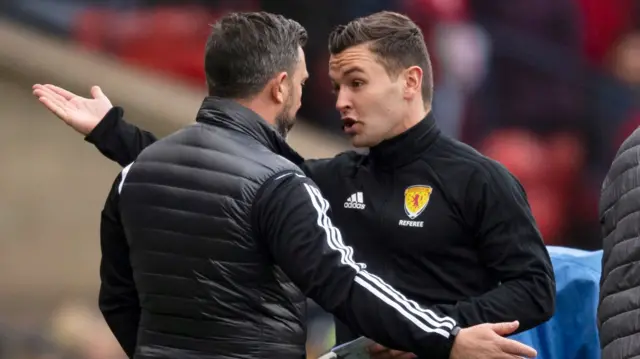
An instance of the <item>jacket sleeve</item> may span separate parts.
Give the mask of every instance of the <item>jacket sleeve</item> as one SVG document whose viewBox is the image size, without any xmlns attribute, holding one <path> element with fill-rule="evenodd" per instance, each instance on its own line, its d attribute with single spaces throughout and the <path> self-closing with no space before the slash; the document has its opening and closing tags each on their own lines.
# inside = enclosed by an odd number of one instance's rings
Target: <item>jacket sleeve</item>
<svg viewBox="0 0 640 359">
<path fill-rule="evenodd" d="M 299 174 L 291 172 L 278 175 L 266 182 L 258 193 L 253 209 L 253 226 L 257 236 L 263 240 L 277 264 L 302 291 L 326 310 L 364 335 L 388 347 L 411 352 L 431 358 L 448 358 L 455 338 L 450 332 L 458 330 L 455 321 L 430 308 L 421 307 L 387 284 L 379 277 L 367 271 L 366 264 L 354 262 L 354 249 L 343 244 L 340 230 L 332 225 L 329 215 L 329 204 L 323 197 L 313 181 Z"/>
<path fill-rule="evenodd" d="M 85 137 L 85 141 L 91 143 L 105 156 L 111 160 L 118 163 L 123 167 L 134 161 L 137 157 L 145 148 L 154 143 L 158 139 L 151 133 L 143 130 L 127 122 L 123 118 L 124 110 L 120 107 L 113 107 L 90 133 Z"/>
<path fill-rule="evenodd" d="M 141 311 L 138 298 L 138 294 L 134 283 L 132 270 L 129 260 L 129 247 L 120 220 L 119 209 L 119 199 L 118 188 L 122 177 L 122 173 L 116 180 L 109 194 L 101 216 L 100 237 L 102 256 L 100 266 L 100 277 L 101 281 L 98 301 L 99 307 L 110 329 L 129 358 L 133 357 L 135 350 L 137 338 L 137 333 Z M 125 175 L 128 168 L 124 168 Z"/>
<path fill-rule="evenodd" d="M 459 302 L 454 305 L 438 306 L 444 312 L 459 320 L 461 327 L 470 326 L 488 322 L 504 322 L 518 320 L 520 324 L 517 332 L 528 330 L 548 320 L 553 315 L 555 308 L 555 279 L 550 257 L 531 212 L 524 190 L 518 181 L 501 165 L 491 162 L 482 170 L 471 177 L 466 194 L 467 202 L 464 206 L 473 222 L 471 226 L 475 229 L 481 258 L 493 277 L 501 283 L 496 288 L 480 296 Z"/>
</svg>

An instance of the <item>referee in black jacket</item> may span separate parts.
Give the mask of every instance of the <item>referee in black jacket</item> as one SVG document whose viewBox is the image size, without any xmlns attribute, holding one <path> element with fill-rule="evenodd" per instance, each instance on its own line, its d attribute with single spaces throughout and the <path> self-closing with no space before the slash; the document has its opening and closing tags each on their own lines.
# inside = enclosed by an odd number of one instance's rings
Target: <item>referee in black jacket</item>
<svg viewBox="0 0 640 359">
<path fill-rule="evenodd" d="M 463 327 L 485 323 L 517 320 L 521 323 L 518 330 L 526 330 L 546 321 L 554 311 L 555 285 L 549 257 L 531 214 L 524 191 L 518 182 L 505 168 L 468 147 L 440 133 L 430 112 L 432 93 L 431 67 L 420 29 L 406 17 L 389 11 L 356 20 L 335 30 L 330 37 L 331 71 L 344 128 L 356 147 L 371 147 L 368 155 L 347 152 L 330 159 L 305 161 L 291 157 L 318 185 L 331 205 L 334 221 L 344 234 L 345 241 L 356 249 L 354 259 L 367 262 L 367 270 L 374 271 L 392 285 L 422 303 L 427 303 L 453 318 Z M 79 124 L 79 119 L 58 114 L 61 118 L 84 134 L 102 153 L 124 165 L 134 160 L 141 150 L 155 141 L 155 136 L 125 122 L 120 108 L 114 107 L 99 121 L 106 110 L 96 110 L 92 119 Z M 352 336 L 344 326 L 339 326 L 338 341 L 344 341 Z M 100 93 L 91 100 L 81 99 L 94 105 L 105 102 Z M 362 329 L 347 323 L 356 333 L 368 335 Z"/>
</svg>

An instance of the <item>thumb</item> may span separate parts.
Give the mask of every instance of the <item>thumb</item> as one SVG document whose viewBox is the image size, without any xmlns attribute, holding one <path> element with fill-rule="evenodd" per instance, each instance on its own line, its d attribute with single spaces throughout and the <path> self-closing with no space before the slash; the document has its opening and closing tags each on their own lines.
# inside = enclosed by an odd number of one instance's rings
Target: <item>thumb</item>
<svg viewBox="0 0 640 359">
<path fill-rule="evenodd" d="M 99 86 L 92 86 L 91 90 L 91 94 L 94 99 L 106 98 L 106 97 Z"/>
<path fill-rule="evenodd" d="M 514 322 L 509 322 L 490 324 L 490 328 L 497 334 L 501 336 L 506 336 L 513 333 L 519 326 L 519 322 L 517 321 L 512 321 Z"/>
</svg>

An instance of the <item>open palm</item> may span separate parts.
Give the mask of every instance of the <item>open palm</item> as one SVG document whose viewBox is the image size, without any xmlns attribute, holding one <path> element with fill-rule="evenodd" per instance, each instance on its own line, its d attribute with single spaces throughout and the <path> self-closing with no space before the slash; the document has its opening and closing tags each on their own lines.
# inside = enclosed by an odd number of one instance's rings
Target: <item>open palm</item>
<svg viewBox="0 0 640 359">
<path fill-rule="evenodd" d="M 85 136 L 90 133 L 113 106 L 110 101 L 104 94 L 98 86 L 91 87 L 91 96 L 94 98 L 84 98 L 62 88 L 52 85 L 35 84 L 33 87 L 33 93 L 39 100 L 48 109 L 68 125 Z"/>
</svg>

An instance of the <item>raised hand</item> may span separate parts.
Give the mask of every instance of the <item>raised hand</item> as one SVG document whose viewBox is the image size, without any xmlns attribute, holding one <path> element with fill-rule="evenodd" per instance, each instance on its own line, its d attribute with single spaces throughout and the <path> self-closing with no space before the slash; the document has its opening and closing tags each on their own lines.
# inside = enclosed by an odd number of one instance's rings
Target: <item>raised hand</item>
<svg viewBox="0 0 640 359">
<path fill-rule="evenodd" d="M 82 97 L 60 87 L 48 84 L 44 85 L 36 83 L 33 87 L 33 93 L 45 107 L 68 125 L 80 133 L 86 136 L 92 131 L 113 106 L 109 100 L 98 86 L 91 87 L 91 98 Z"/>
</svg>

